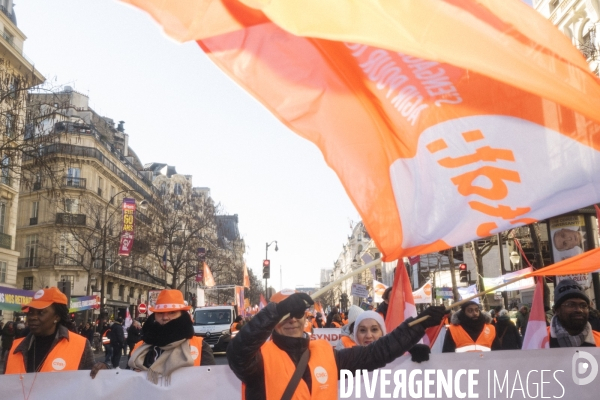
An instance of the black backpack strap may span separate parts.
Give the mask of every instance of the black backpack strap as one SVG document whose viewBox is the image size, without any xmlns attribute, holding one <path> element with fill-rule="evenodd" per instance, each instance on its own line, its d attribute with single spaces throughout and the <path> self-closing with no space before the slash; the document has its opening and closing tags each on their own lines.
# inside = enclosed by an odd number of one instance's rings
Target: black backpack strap
<svg viewBox="0 0 600 400">
<path fill-rule="evenodd" d="M 297 365 L 296 364 L 296 369 L 285 390 L 280 400 L 291 400 L 292 397 L 306 369 L 310 356 L 310 352 L 308 348 L 307 348 L 301 357 Z"/>
</svg>

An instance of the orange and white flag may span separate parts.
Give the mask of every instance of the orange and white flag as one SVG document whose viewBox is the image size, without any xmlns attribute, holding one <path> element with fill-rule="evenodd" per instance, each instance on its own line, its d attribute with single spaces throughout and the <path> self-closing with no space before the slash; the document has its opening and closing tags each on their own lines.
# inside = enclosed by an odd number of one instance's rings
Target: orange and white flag
<svg viewBox="0 0 600 400">
<path fill-rule="evenodd" d="M 215 281 L 211 271 L 207 263 L 205 261 L 203 265 L 204 267 L 204 285 L 208 287 L 215 286 Z"/>
<path fill-rule="evenodd" d="M 402 323 L 406 319 L 410 317 L 416 317 L 417 313 L 411 285 L 406 269 L 403 263 L 399 262 L 396 268 L 394 279 L 393 288 L 390 293 L 388 310 L 386 314 L 385 322 L 387 332 L 390 332 Z"/>
<path fill-rule="evenodd" d="M 250 288 L 250 280 L 249 275 L 247 269 L 246 263 L 244 263 L 243 270 L 243 286 L 246 288 Z"/>
<path fill-rule="evenodd" d="M 544 277 L 539 277 L 534 293 L 533 302 L 530 313 L 525 336 L 524 335 L 522 349 L 526 350 L 535 349 L 549 348 L 549 341 L 544 307 L 543 294 L 544 286 L 543 281 Z"/>
<path fill-rule="evenodd" d="M 386 261 L 432 252 L 592 204 L 600 201 L 600 81 L 589 69 L 583 56 L 556 27 L 520 0 L 420 0 L 416 1 L 356 0 L 190 0 L 184 1 L 124 0 L 149 12 L 171 36 L 180 41 L 195 40 L 212 61 L 268 108 L 285 125 L 320 148 L 329 166 L 333 167 Z"/>
</svg>

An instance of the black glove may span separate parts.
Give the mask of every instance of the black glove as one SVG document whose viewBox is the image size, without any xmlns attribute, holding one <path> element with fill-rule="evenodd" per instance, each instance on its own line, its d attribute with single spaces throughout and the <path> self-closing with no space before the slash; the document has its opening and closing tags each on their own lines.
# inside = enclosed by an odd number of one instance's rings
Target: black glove
<svg viewBox="0 0 600 400">
<path fill-rule="evenodd" d="M 443 318 L 446 314 L 450 312 L 450 310 L 446 310 L 445 306 L 430 306 L 424 311 L 418 315 L 417 315 L 416 319 L 426 316 L 430 317 L 419 324 L 425 328 L 425 329 L 439 325 L 440 325 Z"/>
<path fill-rule="evenodd" d="M 288 297 L 277 304 L 276 309 L 280 317 L 284 317 L 285 315 L 290 314 L 290 316 L 298 319 L 303 317 L 305 312 L 307 308 L 314 304 L 314 302 L 308 294 L 304 293 L 294 293 Z"/>
<path fill-rule="evenodd" d="M 422 344 L 415 344 L 408 352 L 412 355 L 411 360 L 414 362 L 420 363 L 424 361 L 428 361 L 429 360 L 430 348 L 428 345 Z"/>
</svg>

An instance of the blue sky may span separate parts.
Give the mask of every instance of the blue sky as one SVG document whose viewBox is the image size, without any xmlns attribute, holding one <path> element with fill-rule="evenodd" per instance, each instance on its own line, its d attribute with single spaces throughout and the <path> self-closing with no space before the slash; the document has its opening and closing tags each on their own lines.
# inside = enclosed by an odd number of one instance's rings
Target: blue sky
<svg viewBox="0 0 600 400">
<path fill-rule="evenodd" d="M 193 185 L 210 187 L 214 199 L 222 204 L 227 214 L 238 214 L 240 231 L 246 241 L 248 266 L 260 277 L 266 242 L 279 241 L 279 253 L 270 248 L 273 287 L 280 288 L 279 266 L 283 270 L 283 287 L 306 286 L 318 283 L 320 268 L 331 268 L 350 232 L 349 221 L 360 219 L 334 172 L 326 165 L 317 147 L 291 132 L 211 63 L 195 43 L 179 44 L 166 37 L 148 15 L 129 6 L 110 0 L 28 0 L 16 2 L 17 26 L 28 36 L 23 50 L 42 73 L 56 84 L 70 85 L 77 91 L 89 95 L 91 107 L 100 114 L 125 123 L 125 130 L 130 136 L 130 145 L 143 162 L 164 162 L 176 166 L 179 173 L 193 175 Z"/>
</svg>

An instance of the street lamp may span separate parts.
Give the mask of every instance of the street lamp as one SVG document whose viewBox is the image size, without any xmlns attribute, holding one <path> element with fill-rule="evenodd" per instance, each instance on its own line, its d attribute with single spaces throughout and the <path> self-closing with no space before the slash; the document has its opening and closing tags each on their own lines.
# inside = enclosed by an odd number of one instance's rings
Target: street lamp
<svg viewBox="0 0 600 400">
<path fill-rule="evenodd" d="M 517 269 L 518 265 L 520 262 L 520 258 L 519 254 L 515 251 L 512 251 L 509 257 L 509 258 L 511 262 L 514 266 L 515 270 Z"/>
<path fill-rule="evenodd" d="M 109 207 L 113 202 L 116 197 L 122 194 L 129 192 L 137 192 L 133 189 L 127 189 L 119 192 L 115 194 L 110 198 L 106 204 L 104 212 L 104 218 L 101 236 L 102 244 L 102 254 L 101 277 L 100 323 L 100 331 L 102 331 L 104 326 L 104 319 L 103 310 L 105 299 L 105 280 L 107 267 L 106 266 L 107 239 L 108 219 L 108 211 Z M 141 209 L 146 209 L 148 205 L 148 201 L 142 200 L 139 205 Z M 118 261 L 115 261 L 114 265 Z"/>
<path fill-rule="evenodd" d="M 266 245 L 265 262 L 268 260 L 268 250 L 270 246 L 274 243 L 275 243 L 275 250 L 277 253 L 278 249 L 277 241 L 276 240 L 269 243 L 267 241 Z M 268 286 L 267 281 L 268 283 L 268 278 L 269 274 L 264 274 L 263 273 L 265 280 L 265 293 L 268 298 Z M 270 262 L 269 264 L 269 272 L 270 274 Z"/>
</svg>

